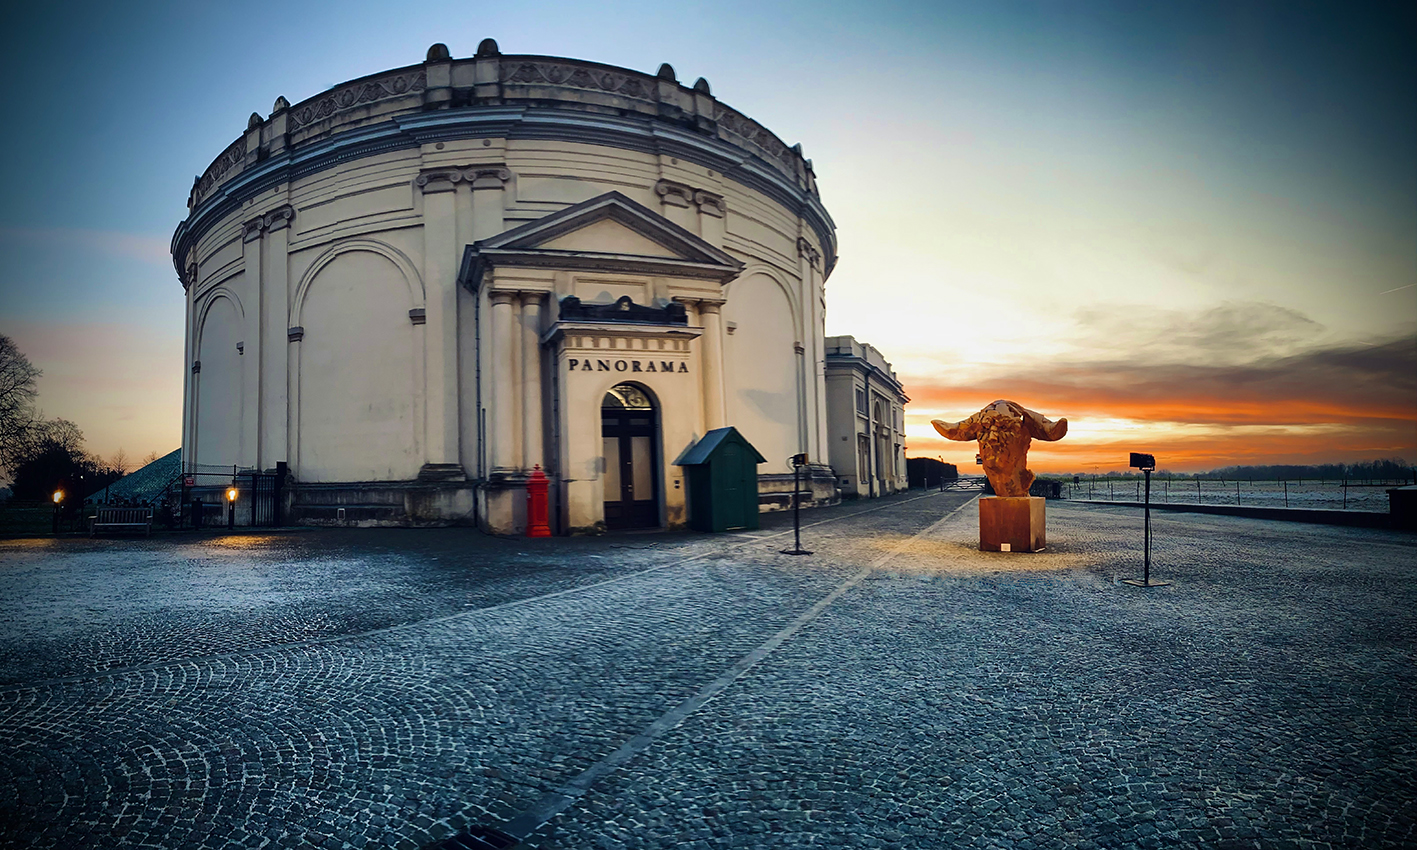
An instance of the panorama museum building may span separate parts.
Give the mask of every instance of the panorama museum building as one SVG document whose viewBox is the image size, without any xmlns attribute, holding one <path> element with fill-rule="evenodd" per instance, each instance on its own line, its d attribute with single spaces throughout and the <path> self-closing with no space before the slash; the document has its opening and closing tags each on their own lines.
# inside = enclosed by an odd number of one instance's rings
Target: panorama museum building
<svg viewBox="0 0 1417 850">
<path fill-rule="evenodd" d="M 505 54 L 488 38 L 472 58 L 452 59 L 443 44 L 431 47 L 424 62 L 352 80 L 295 105 L 280 98 L 198 176 L 171 245 L 187 304 L 183 463 L 192 476 L 224 470 L 282 470 L 287 521 L 317 524 L 476 524 L 493 533 L 519 533 L 526 525 L 527 481 L 545 472 L 553 533 L 683 525 L 688 504 L 683 458 L 706 433 L 730 425 L 759 452 L 758 491 L 762 509 L 786 506 L 793 486 L 792 455 L 808 454 L 805 489 L 816 504 L 838 499 L 837 477 L 830 466 L 824 354 L 824 284 L 837 255 L 834 229 L 803 151 L 717 99 L 704 79 L 683 86 L 667 63 L 654 75 L 574 59 Z"/>
</svg>

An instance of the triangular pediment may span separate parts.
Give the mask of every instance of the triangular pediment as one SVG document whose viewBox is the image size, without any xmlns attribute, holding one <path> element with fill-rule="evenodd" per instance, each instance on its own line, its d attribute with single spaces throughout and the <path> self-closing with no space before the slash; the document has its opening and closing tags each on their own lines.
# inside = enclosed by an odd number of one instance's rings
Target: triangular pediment
<svg viewBox="0 0 1417 850">
<path fill-rule="evenodd" d="M 585 225 L 575 230 L 557 236 L 535 246 L 541 249 L 609 253 L 640 256 L 667 257 L 677 259 L 687 259 L 682 254 L 622 223 L 609 217 Z"/>
<path fill-rule="evenodd" d="M 468 287 L 478 288 L 483 270 L 499 265 L 573 268 L 636 269 L 647 273 L 717 279 L 725 283 L 743 268 L 741 261 L 656 212 L 614 190 L 475 243 L 467 246 L 459 279 Z"/>
</svg>

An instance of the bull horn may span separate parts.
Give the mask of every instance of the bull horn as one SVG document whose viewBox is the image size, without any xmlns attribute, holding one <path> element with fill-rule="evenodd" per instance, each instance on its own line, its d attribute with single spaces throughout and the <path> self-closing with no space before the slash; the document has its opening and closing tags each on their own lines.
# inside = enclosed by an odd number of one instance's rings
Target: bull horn
<svg viewBox="0 0 1417 850">
<path fill-rule="evenodd" d="M 932 420 L 931 424 L 940 434 L 950 440 L 965 441 L 977 439 L 980 433 L 979 413 L 966 419 L 955 423 L 948 423 L 942 420 Z"/>
<path fill-rule="evenodd" d="M 1066 435 L 1068 428 L 1067 418 L 1062 418 L 1055 422 L 1034 411 L 1023 409 L 1025 423 L 1030 436 L 1045 441 L 1056 441 L 1061 439 Z"/>
</svg>

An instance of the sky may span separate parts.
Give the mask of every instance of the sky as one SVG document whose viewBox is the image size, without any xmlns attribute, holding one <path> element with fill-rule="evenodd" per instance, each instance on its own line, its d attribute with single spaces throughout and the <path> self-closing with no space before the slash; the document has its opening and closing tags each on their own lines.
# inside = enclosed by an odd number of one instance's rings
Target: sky
<svg viewBox="0 0 1417 850">
<path fill-rule="evenodd" d="M 294 103 L 350 78 L 419 61 L 434 41 L 467 58 L 490 35 L 505 52 L 560 55 L 644 70 L 670 62 L 684 81 L 706 76 L 718 98 L 762 123 L 813 160 L 823 201 L 837 223 L 840 260 L 827 285 L 827 330 L 874 344 L 893 364 L 907 391 L 907 452 L 972 467 L 975 445 L 942 440 L 928 421 L 962 419 L 1000 397 L 1071 423 L 1063 442 L 1034 444 L 1029 465 L 1039 472 L 1124 469 L 1129 451 L 1153 452 L 1163 470 L 1190 471 L 1247 463 L 1320 463 L 1417 456 L 1417 50 L 1417 8 L 1409 4 L 732 2 L 556 3 L 193 3 L 7 4 L 0 14 L 0 115 L 0 327 L 44 373 L 38 384 L 43 413 L 76 421 L 99 455 L 165 453 L 180 444 L 183 294 L 167 252 L 194 177 L 243 130 L 250 112 L 268 113 L 278 94 Z"/>
</svg>

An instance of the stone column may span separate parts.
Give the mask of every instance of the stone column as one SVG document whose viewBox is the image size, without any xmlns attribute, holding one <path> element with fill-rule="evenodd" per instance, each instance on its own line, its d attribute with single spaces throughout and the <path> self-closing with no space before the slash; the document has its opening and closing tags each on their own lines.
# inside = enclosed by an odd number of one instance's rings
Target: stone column
<svg viewBox="0 0 1417 850">
<path fill-rule="evenodd" d="M 262 237 L 265 226 L 264 218 L 257 218 L 245 223 L 243 230 L 243 265 L 244 307 L 243 338 L 239 344 L 242 381 L 241 427 L 238 445 L 237 464 L 259 468 L 260 444 L 260 422 L 262 410 L 261 385 L 261 349 L 260 342 L 264 296 L 262 253 Z"/>
<path fill-rule="evenodd" d="M 705 412 L 705 428 L 710 431 L 727 425 L 724 393 L 723 372 L 723 349 L 721 311 L 721 302 L 709 301 L 699 301 L 699 313 L 704 331 L 701 338 L 703 346 L 702 372 Z"/>
<path fill-rule="evenodd" d="M 463 178 L 456 169 L 425 172 L 417 178 L 416 185 L 423 191 L 424 277 L 426 318 L 424 356 L 425 416 L 424 464 L 419 477 L 456 477 L 461 468 L 458 461 L 457 328 L 456 283 L 458 256 L 456 241 L 455 184 Z"/>
<path fill-rule="evenodd" d="M 523 436 L 522 445 L 522 467 L 529 471 L 535 465 L 544 465 L 544 431 L 542 385 L 542 362 L 540 341 L 542 292 L 531 292 L 522 294 L 522 384 L 523 394 L 522 419 Z"/>
<path fill-rule="evenodd" d="M 491 472 L 510 472 L 517 467 L 519 459 L 515 453 L 516 441 L 514 437 L 516 396 L 515 391 L 516 374 L 514 370 L 516 358 L 512 356 L 517 339 L 513 306 L 518 294 L 508 291 L 494 291 L 489 293 L 492 310 L 492 323 L 490 367 L 491 388 L 490 399 L 492 425 L 489 436 L 491 451 Z"/>
<path fill-rule="evenodd" d="M 288 392 L 288 342 L 282 338 L 289 323 L 289 294 L 288 249 L 294 209 L 287 204 L 267 214 L 263 217 L 266 233 L 261 299 L 262 329 L 259 354 L 262 375 L 260 455 L 257 462 L 261 469 L 273 469 L 278 461 L 289 461 Z"/>
</svg>

